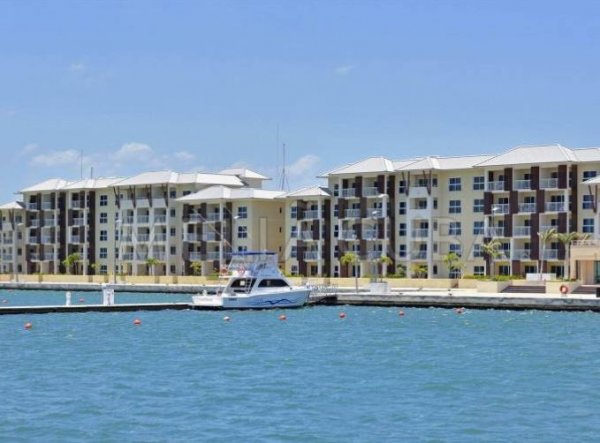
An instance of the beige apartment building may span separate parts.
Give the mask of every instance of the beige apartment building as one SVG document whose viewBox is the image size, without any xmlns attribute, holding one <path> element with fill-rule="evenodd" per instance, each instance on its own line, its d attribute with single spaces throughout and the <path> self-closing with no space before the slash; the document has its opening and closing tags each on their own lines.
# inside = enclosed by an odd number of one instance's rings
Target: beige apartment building
<svg viewBox="0 0 600 443">
<path fill-rule="evenodd" d="M 70 182 L 53 178 L 22 190 L 23 201 L 0 206 L 2 250 L 0 264 L 4 273 L 62 273 L 68 271 L 83 274 L 107 273 L 172 275 L 220 273 L 234 251 L 265 250 L 278 251 L 283 268 L 293 275 L 342 277 L 399 274 L 426 276 L 430 278 L 466 275 L 522 275 L 542 272 L 563 276 L 570 249 L 570 273 L 591 282 L 600 282 L 598 191 L 600 184 L 600 148 L 571 149 L 558 145 L 516 147 L 498 155 L 450 156 L 430 156 L 401 160 L 372 157 L 336 168 L 321 176 L 328 184 L 309 187 L 286 193 L 261 189 L 267 177 L 246 169 L 232 169 L 213 174 L 202 173 L 150 172 L 130 177 L 101 178 Z M 542 244 L 539 234 L 551 229 L 561 233 L 577 231 L 591 237 L 569 249 L 553 238 Z M 484 257 L 482 246 L 494 239 L 500 243 L 498 256 Z M 452 251 L 460 256 L 461 268 L 449 269 L 443 259 Z M 347 252 L 354 252 L 360 260 L 354 266 L 342 265 L 340 258 Z M 64 260 L 75 253 L 80 259 L 67 271 Z"/>
</svg>

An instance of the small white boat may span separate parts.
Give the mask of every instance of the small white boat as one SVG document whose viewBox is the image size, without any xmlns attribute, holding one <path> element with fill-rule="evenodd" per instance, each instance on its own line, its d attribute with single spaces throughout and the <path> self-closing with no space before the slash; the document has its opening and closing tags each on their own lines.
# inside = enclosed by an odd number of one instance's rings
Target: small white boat
<svg viewBox="0 0 600 443">
<path fill-rule="evenodd" d="M 232 259 L 225 274 L 229 279 L 225 287 L 214 295 L 196 295 L 192 297 L 194 305 L 227 309 L 260 309 L 301 307 L 307 303 L 311 290 L 304 287 L 293 287 L 281 273 L 277 265 L 277 254 L 272 252 L 241 252 L 232 254 Z"/>
</svg>

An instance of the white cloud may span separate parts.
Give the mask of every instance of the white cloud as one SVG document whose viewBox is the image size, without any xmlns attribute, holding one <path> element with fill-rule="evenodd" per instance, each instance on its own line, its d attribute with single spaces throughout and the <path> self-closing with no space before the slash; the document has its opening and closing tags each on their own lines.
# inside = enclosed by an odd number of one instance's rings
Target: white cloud
<svg viewBox="0 0 600 443">
<path fill-rule="evenodd" d="M 121 161 L 131 160 L 135 159 L 143 163 L 147 163 L 153 160 L 153 156 L 154 152 L 152 148 L 147 144 L 135 142 L 131 142 L 122 145 L 111 157 L 115 160 L 120 162 Z"/>
<path fill-rule="evenodd" d="M 195 159 L 196 157 L 195 155 L 187 151 L 179 151 L 174 154 L 175 158 L 182 161 L 191 161 Z"/>
<path fill-rule="evenodd" d="M 69 69 L 72 72 L 78 73 L 82 73 L 86 71 L 87 67 L 83 62 L 75 62 L 70 64 Z"/>
<path fill-rule="evenodd" d="M 299 158 L 286 168 L 288 170 L 291 177 L 300 177 L 310 173 L 315 170 L 315 168 L 319 163 L 321 159 L 317 156 L 312 154 L 308 154 Z"/>
<path fill-rule="evenodd" d="M 340 76 L 344 76 L 348 75 L 351 71 L 355 69 L 355 66 L 353 65 L 343 65 L 335 68 L 335 73 Z"/>
<path fill-rule="evenodd" d="M 62 165 L 66 165 L 70 164 L 79 165 L 81 160 L 81 155 L 79 151 L 72 149 L 67 149 L 60 151 L 55 151 L 45 154 L 39 154 L 33 157 L 30 163 L 33 165 L 39 166 L 52 167 Z"/>
</svg>

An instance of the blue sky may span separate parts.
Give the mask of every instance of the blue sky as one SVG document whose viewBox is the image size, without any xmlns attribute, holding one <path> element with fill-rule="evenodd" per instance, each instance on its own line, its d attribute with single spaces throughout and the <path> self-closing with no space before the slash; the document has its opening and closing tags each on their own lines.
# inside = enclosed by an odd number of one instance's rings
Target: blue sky
<svg viewBox="0 0 600 443">
<path fill-rule="evenodd" d="M 87 176 L 92 165 L 96 175 L 130 175 L 147 169 L 216 170 L 234 165 L 245 165 L 277 178 L 281 157 L 276 145 L 276 127 L 287 146 L 291 188 L 315 182 L 317 174 L 338 165 L 376 154 L 398 159 L 426 154 L 443 155 L 498 152 L 515 145 L 556 142 L 572 147 L 599 146 L 600 62 L 600 2 L 584 1 L 290 1 L 8 1 L 0 0 L 0 148 L 2 155 L 0 197 L 7 202 L 19 188 L 50 177 L 80 178 L 79 156 L 82 150 Z"/>
</svg>

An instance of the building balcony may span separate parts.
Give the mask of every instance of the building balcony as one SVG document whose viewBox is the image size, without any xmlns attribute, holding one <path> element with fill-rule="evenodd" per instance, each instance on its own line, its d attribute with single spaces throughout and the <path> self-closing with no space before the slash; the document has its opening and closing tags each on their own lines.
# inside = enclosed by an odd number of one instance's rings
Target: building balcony
<svg viewBox="0 0 600 443">
<path fill-rule="evenodd" d="M 12 244 L 12 239 L 10 238 L 4 238 L 2 241 L 3 244 L 8 245 Z"/>
<path fill-rule="evenodd" d="M 165 233 L 156 233 L 154 236 L 154 241 L 157 242 L 166 242 L 167 238 L 167 234 Z"/>
<path fill-rule="evenodd" d="M 427 187 L 416 184 L 415 184 L 409 188 L 409 197 L 412 198 L 425 198 L 429 196 L 429 193 Z"/>
<path fill-rule="evenodd" d="M 307 210 L 303 212 L 303 219 L 318 219 L 320 218 L 319 211 L 317 210 Z"/>
<path fill-rule="evenodd" d="M 52 227 L 56 226 L 56 222 L 54 218 L 47 218 L 45 219 L 44 220 L 44 227 Z"/>
<path fill-rule="evenodd" d="M 145 233 L 143 234 L 137 234 L 136 237 L 136 241 L 139 242 L 148 242 L 150 239 L 150 235 Z"/>
<path fill-rule="evenodd" d="M 39 243 L 39 237 L 35 236 L 30 236 L 29 235 L 27 243 L 32 243 L 36 244 Z"/>
<path fill-rule="evenodd" d="M 201 252 L 190 252 L 189 255 L 189 260 L 192 261 L 200 261 L 202 260 L 202 256 Z"/>
<path fill-rule="evenodd" d="M 85 221 L 84 218 L 73 218 L 72 226 L 83 226 L 85 225 Z"/>
<path fill-rule="evenodd" d="M 541 178 L 540 183 L 540 188 L 543 189 L 554 189 L 558 188 L 558 179 L 556 178 Z"/>
<path fill-rule="evenodd" d="M 500 237 L 504 237 L 504 228 L 502 227 L 493 227 L 491 228 L 487 228 L 485 231 L 485 236 L 495 238 Z"/>
<path fill-rule="evenodd" d="M 70 208 L 73 209 L 80 209 L 84 206 L 82 201 L 80 200 L 72 200 L 70 204 Z"/>
<path fill-rule="evenodd" d="M 217 235 L 216 232 L 209 232 L 202 234 L 202 241 L 208 242 L 211 241 L 218 241 Z"/>
<path fill-rule="evenodd" d="M 202 222 L 204 219 L 205 218 L 200 215 L 202 214 L 190 214 L 188 217 L 188 222 L 195 223 Z"/>
<path fill-rule="evenodd" d="M 370 260 L 376 260 L 380 259 L 382 255 L 382 251 L 368 251 L 367 254 L 367 259 Z"/>
<path fill-rule="evenodd" d="M 149 202 L 148 198 L 144 198 L 146 197 L 141 198 L 137 197 L 136 200 L 136 206 L 139 207 L 149 207 Z"/>
<path fill-rule="evenodd" d="M 514 183 L 514 190 L 531 190 L 531 180 L 515 180 Z"/>
<path fill-rule="evenodd" d="M 371 210 L 371 211 L 368 215 L 368 217 L 377 218 L 381 218 L 385 217 L 385 214 L 383 209 L 379 208 L 377 209 Z"/>
<path fill-rule="evenodd" d="M 154 218 L 154 223 L 157 224 L 165 224 L 166 222 L 166 215 L 155 215 Z"/>
<path fill-rule="evenodd" d="M 513 228 L 513 237 L 529 237 L 531 234 L 531 227 L 529 226 L 516 226 L 514 227 Z"/>
<path fill-rule="evenodd" d="M 5 261 L 12 261 L 13 259 L 13 255 L 11 254 L 3 254 L 2 256 L 2 260 Z"/>
<path fill-rule="evenodd" d="M 504 181 L 491 181 L 487 183 L 486 191 L 504 191 Z"/>
<path fill-rule="evenodd" d="M 29 223 L 29 226 L 32 227 L 39 227 L 41 224 L 41 220 L 37 219 L 31 219 Z"/>
<path fill-rule="evenodd" d="M 357 240 L 357 236 L 356 231 L 352 230 L 342 230 L 340 235 L 340 239 L 348 241 L 353 240 Z"/>
<path fill-rule="evenodd" d="M 165 260 L 166 256 L 165 252 L 154 251 L 152 254 L 152 256 L 153 258 L 158 260 L 163 261 Z"/>
<path fill-rule="evenodd" d="M 356 189 L 354 188 L 342 188 L 340 192 L 340 196 L 343 198 L 351 198 L 356 196 Z"/>
<path fill-rule="evenodd" d="M 121 238 L 121 242 L 128 243 L 132 243 L 133 241 L 133 237 L 130 235 L 126 235 Z"/>
<path fill-rule="evenodd" d="M 557 230 L 556 229 L 559 227 L 556 225 L 540 225 L 540 228 L 539 232 L 545 232 L 551 229 Z"/>
<path fill-rule="evenodd" d="M 317 251 L 305 251 L 303 255 L 305 261 L 316 261 L 320 260 L 319 252 Z"/>
<path fill-rule="evenodd" d="M 376 229 L 364 229 L 362 233 L 362 238 L 366 240 L 377 240 L 378 238 L 378 230 Z"/>
<path fill-rule="evenodd" d="M 509 204 L 493 204 L 492 207 L 492 215 L 503 214 L 508 214 L 509 212 Z"/>
<path fill-rule="evenodd" d="M 565 206 L 565 202 L 546 202 L 545 204 L 545 208 L 546 212 L 562 212 L 566 211 Z"/>
<path fill-rule="evenodd" d="M 81 237 L 78 235 L 71 235 L 69 238 L 69 243 L 80 243 Z"/>
<path fill-rule="evenodd" d="M 543 258 L 546 260 L 557 260 L 558 258 L 558 249 L 548 249 L 544 251 Z"/>
<path fill-rule="evenodd" d="M 346 209 L 344 212 L 344 218 L 360 218 L 361 214 L 360 215 L 361 211 L 362 210 L 353 208 L 354 209 Z"/>
<path fill-rule="evenodd" d="M 412 239 L 413 238 L 427 238 L 429 235 L 429 230 L 427 229 L 413 229 L 411 232 Z"/>
<path fill-rule="evenodd" d="M 220 256 L 220 252 L 218 251 L 211 251 L 206 253 L 206 260 L 219 260 Z"/>
<path fill-rule="evenodd" d="M 134 217 L 132 216 L 127 216 L 123 218 L 123 224 L 125 225 L 129 225 L 134 223 Z"/>
<path fill-rule="evenodd" d="M 381 194 L 378 189 L 377 187 L 367 187 L 363 188 L 363 197 L 375 197 L 380 195 Z"/>
<path fill-rule="evenodd" d="M 536 211 L 536 204 L 534 203 L 519 203 L 518 207 L 520 213 L 535 213 Z"/>
<path fill-rule="evenodd" d="M 140 224 L 148 224 L 149 222 L 149 216 L 147 215 L 138 215 L 137 218 L 137 223 Z"/>
<path fill-rule="evenodd" d="M 204 221 L 207 222 L 214 222 L 221 221 L 222 217 L 221 217 L 220 213 L 213 213 L 215 212 L 207 214 L 207 215 Z"/>
<path fill-rule="evenodd" d="M 514 260 L 529 260 L 530 258 L 530 254 L 531 254 L 529 249 L 513 249 L 512 252 L 511 259 Z"/>
<path fill-rule="evenodd" d="M 30 260 L 33 261 L 50 261 L 54 260 L 54 254 L 51 252 L 45 252 L 43 253 L 32 253 L 30 256 Z"/>
<path fill-rule="evenodd" d="M 131 252 L 124 252 L 126 253 L 122 253 L 120 257 L 121 260 L 133 260 L 134 254 Z"/>
<path fill-rule="evenodd" d="M 42 236 L 41 238 L 41 242 L 45 244 L 49 243 L 53 243 L 54 241 L 54 237 L 50 236 Z"/>
<path fill-rule="evenodd" d="M 34 211 L 39 210 L 40 205 L 36 202 L 34 203 L 27 203 L 26 206 L 27 210 Z"/>
<path fill-rule="evenodd" d="M 198 234 L 194 233 L 185 233 L 184 236 L 184 241 L 189 242 L 198 242 L 200 241 L 200 237 Z"/>
<path fill-rule="evenodd" d="M 43 201 L 41 204 L 41 209 L 44 210 L 50 210 L 54 209 L 53 206 L 53 202 L 49 201 Z"/>
<path fill-rule="evenodd" d="M 313 231 L 301 231 L 300 234 L 300 238 L 301 240 L 310 241 L 315 240 L 315 239 L 313 235 Z"/>
<path fill-rule="evenodd" d="M 426 260 L 427 258 L 427 251 L 416 251 L 411 253 L 411 259 L 414 260 Z"/>
</svg>

